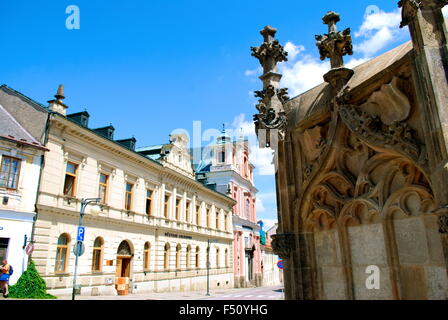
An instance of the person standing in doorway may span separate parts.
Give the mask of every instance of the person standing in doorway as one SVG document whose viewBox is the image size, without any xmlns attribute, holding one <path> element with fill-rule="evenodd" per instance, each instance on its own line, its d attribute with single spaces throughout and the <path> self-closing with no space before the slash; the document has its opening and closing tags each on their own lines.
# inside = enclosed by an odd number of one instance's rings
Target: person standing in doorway
<svg viewBox="0 0 448 320">
<path fill-rule="evenodd" d="M 8 263 L 6 259 L 3 259 L 1 267 L 0 265 L 1 270 L 0 279 L 0 288 L 3 293 L 3 297 L 7 298 L 9 294 L 9 289 L 8 285 L 9 279 L 13 272 L 13 270 L 12 266 Z"/>
</svg>

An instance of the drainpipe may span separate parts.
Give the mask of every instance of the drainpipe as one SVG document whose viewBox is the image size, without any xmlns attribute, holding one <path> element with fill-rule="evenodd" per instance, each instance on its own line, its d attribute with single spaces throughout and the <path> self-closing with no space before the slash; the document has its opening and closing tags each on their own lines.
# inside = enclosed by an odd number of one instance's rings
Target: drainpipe
<svg viewBox="0 0 448 320">
<path fill-rule="evenodd" d="M 45 150 L 41 157 L 41 161 L 40 168 L 38 184 L 36 192 L 35 205 L 35 215 L 33 219 L 33 223 L 32 228 L 30 240 L 29 242 L 34 243 L 34 238 L 36 219 L 37 221 L 38 213 L 37 204 L 41 186 L 42 175 L 43 173 L 43 169 L 45 165 Z M 53 112 L 50 111 L 47 118 L 44 136 L 44 146 L 46 146 L 48 142 L 50 123 L 51 117 L 52 119 Z M 28 260 L 28 266 L 30 262 L 32 254 L 31 254 L 29 259 Z"/>
</svg>

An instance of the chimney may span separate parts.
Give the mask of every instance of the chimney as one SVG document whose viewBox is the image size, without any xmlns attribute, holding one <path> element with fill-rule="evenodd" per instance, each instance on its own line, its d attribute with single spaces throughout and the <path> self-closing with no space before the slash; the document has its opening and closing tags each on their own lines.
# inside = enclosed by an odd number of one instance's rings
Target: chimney
<svg viewBox="0 0 448 320">
<path fill-rule="evenodd" d="M 48 101 L 49 105 L 49 109 L 54 112 L 56 112 L 64 116 L 66 116 L 66 110 L 68 107 L 62 102 L 65 98 L 64 93 L 64 85 L 59 85 L 57 92 L 54 97 L 57 99 Z"/>
</svg>

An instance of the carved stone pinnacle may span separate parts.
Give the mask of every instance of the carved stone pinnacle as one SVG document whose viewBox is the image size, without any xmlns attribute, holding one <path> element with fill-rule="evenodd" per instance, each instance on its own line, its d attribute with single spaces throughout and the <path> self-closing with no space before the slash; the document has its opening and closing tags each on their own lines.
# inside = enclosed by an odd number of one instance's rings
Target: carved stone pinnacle
<svg viewBox="0 0 448 320">
<path fill-rule="evenodd" d="M 353 53 L 352 41 L 350 27 L 341 32 L 337 30 L 336 24 L 340 19 L 340 15 L 330 10 L 323 18 L 324 24 L 328 24 L 328 34 L 320 35 L 315 36 L 316 40 L 316 44 L 320 52 L 321 60 L 330 59 L 332 69 L 334 69 L 343 67 L 343 56 L 349 54 L 347 55 L 352 55 Z"/>
<path fill-rule="evenodd" d="M 329 33 L 333 32 L 337 32 L 336 24 L 340 21 L 340 14 L 337 13 L 333 11 L 330 11 L 324 16 L 322 20 L 323 20 L 324 24 L 328 25 L 329 29 Z"/>
<path fill-rule="evenodd" d="M 277 29 L 272 27 L 268 25 L 269 26 L 265 26 L 263 30 L 260 31 L 260 33 L 263 37 L 264 38 L 264 42 L 270 43 L 274 41 L 275 34 L 277 33 Z"/>
</svg>

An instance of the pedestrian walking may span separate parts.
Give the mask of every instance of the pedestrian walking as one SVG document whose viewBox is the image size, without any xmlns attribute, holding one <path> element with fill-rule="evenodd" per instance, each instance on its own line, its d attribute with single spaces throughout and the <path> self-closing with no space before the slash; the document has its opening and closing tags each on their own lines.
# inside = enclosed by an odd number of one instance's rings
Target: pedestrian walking
<svg viewBox="0 0 448 320">
<path fill-rule="evenodd" d="M 2 265 L 0 267 L 1 272 L 0 277 L 0 289 L 3 294 L 4 297 L 7 298 L 9 294 L 9 289 L 8 285 L 10 276 L 13 274 L 13 270 L 12 266 L 8 263 L 6 259 L 2 261 Z"/>
</svg>

